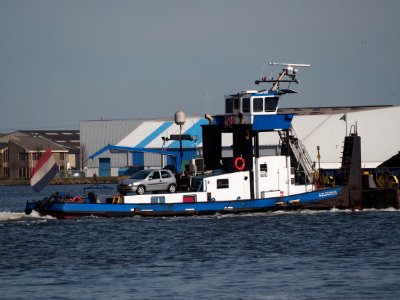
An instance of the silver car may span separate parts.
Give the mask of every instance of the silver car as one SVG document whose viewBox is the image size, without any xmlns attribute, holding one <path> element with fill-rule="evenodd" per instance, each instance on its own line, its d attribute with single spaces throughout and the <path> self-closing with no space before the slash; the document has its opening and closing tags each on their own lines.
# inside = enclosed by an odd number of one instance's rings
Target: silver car
<svg viewBox="0 0 400 300">
<path fill-rule="evenodd" d="M 120 193 L 125 195 L 129 192 L 135 192 L 140 195 L 145 193 L 147 191 L 151 192 L 160 191 L 167 191 L 173 194 L 176 190 L 176 179 L 174 175 L 171 171 L 162 169 L 156 169 L 158 170 L 151 169 L 153 170 L 143 170 L 136 173 L 128 179 L 123 180 L 118 184 L 117 188 Z"/>
</svg>

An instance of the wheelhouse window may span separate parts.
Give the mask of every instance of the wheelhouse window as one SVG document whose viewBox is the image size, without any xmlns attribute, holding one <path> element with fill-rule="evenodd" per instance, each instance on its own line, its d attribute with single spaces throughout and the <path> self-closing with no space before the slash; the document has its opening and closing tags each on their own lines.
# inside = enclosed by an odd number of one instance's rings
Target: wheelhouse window
<svg viewBox="0 0 400 300">
<path fill-rule="evenodd" d="M 265 112 L 275 112 L 278 105 L 279 98 L 277 97 L 265 97 Z"/>
<path fill-rule="evenodd" d="M 263 112 L 263 98 L 253 98 L 253 112 Z"/>
<path fill-rule="evenodd" d="M 222 189 L 229 188 L 229 179 L 217 179 L 217 189 Z"/>
<path fill-rule="evenodd" d="M 233 100 L 233 98 L 230 98 L 226 99 L 225 107 L 225 111 L 227 114 L 232 113 L 233 113 L 234 98 Z"/>
<path fill-rule="evenodd" d="M 243 113 L 249 113 L 250 111 L 250 98 L 243 98 Z"/>
</svg>

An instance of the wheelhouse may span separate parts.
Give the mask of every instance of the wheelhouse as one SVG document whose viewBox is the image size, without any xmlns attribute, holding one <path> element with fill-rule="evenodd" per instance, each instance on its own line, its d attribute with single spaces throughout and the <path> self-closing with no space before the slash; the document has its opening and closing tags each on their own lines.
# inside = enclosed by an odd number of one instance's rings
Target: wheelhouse
<svg viewBox="0 0 400 300">
<path fill-rule="evenodd" d="M 243 121 L 247 123 L 252 123 L 254 115 L 268 115 L 277 114 L 278 107 L 279 101 L 279 96 L 274 93 L 262 93 L 255 91 L 249 90 L 251 91 L 244 91 L 241 93 L 234 95 L 229 95 L 225 96 L 225 115 L 229 115 L 233 116 L 235 124 L 243 123 Z M 243 116 L 243 120 L 242 121 L 241 116 Z"/>
</svg>

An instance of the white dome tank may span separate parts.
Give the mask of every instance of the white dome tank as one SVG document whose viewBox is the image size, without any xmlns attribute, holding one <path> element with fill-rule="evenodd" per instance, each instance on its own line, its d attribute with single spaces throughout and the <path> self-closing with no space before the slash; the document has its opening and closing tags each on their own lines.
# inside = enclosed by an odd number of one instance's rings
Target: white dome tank
<svg viewBox="0 0 400 300">
<path fill-rule="evenodd" d="M 178 125 L 183 125 L 186 121 L 185 113 L 182 111 L 177 111 L 175 114 L 175 123 Z"/>
</svg>

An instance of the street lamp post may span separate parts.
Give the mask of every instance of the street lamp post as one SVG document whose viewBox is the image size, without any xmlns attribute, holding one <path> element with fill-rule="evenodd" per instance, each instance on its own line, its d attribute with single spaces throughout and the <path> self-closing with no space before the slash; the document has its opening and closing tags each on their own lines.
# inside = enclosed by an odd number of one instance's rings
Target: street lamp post
<svg viewBox="0 0 400 300">
<path fill-rule="evenodd" d="M 183 155 L 182 138 L 182 126 L 186 121 L 185 113 L 182 111 L 177 111 L 175 114 L 175 123 L 180 126 L 179 142 L 180 146 L 180 159 L 181 165 L 183 160 Z"/>
<path fill-rule="evenodd" d="M 171 140 L 179 141 L 179 149 L 180 165 L 182 168 L 183 156 L 183 148 L 182 141 L 187 140 L 197 142 L 198 138 L 198 135 L 182 134 L 182 127 L 186 120 L 184 112 L 178 110 L 175 114 L 175 124 L 179 125 L 180 129 L 178 134 L 172 134 L 168 137 L 161 137 L 161 138 L 164 142 Z M 176 170 L 177 172 L 181 172 L 183 170 Z"/>
</svg>

